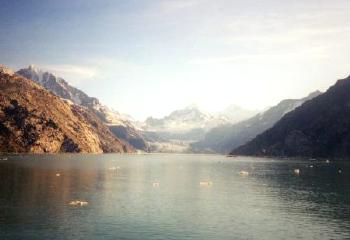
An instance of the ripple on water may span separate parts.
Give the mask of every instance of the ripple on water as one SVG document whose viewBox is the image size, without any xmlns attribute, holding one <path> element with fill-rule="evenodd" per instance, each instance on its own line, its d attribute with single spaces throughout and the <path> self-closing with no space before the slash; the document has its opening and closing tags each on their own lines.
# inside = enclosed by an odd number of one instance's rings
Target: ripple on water
<svg viewBox="0 0 350 240">
<path fill-rule="evenodd" d="M 350 237 L 350 168 L 348 164 L 331 162 L 314 162 L 311 169 L 308 162 L 287 160 L 250 158 L 229 158 L 213 155 L 169 155 L 165 154 L 135 155 L 109 155 L 75 155 L 13 156 L 0 164 L 0 239 L 75 239 L 224 239 L 345 239 Z M 88 201 L 88 205 L 76 207 L 69 205 L 71 201 Z M 293 173 L 294 169 L 301 169 L 298 177 Z M 240 171 L 249 172 L 245 177 L 240 176 Z M 340 175 L 338 169 L 343 169 Z"/>
</svg>

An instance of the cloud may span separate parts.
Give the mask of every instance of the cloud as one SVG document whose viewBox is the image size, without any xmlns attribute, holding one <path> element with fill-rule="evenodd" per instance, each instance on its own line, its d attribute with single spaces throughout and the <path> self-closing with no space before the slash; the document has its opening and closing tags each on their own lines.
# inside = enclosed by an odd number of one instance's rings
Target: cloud
<svg viewBox="0 0 350 240">
<path fill-rule="evenodd" d="M 349 20 L 348 14 L 341 10 L 336 11 L 332 10 L 322 10 L 315 12 L 310 11 L 295 15 L 286 15 L 274 13 L 261 16 L 257 15 L 253 18 L 245 16 L 238 18 L 227 16 L 223 18 L 223 24 L 219 24 L 215 21 L 217 27 L 209 26 L 202 31 L 200 36 L 202 40 L 214 44 L 219 50 L 226 49 L 223 51 L 201 53 L 205 56 L 191 56 L 188 63 L 194 65 L 217 65 L 241 63 L 255 63 L 268 64 L 269 62 L 292 61 L 325 60 L 337 55 L 340 51 L 349 50 L 347 40 L 350 36 L 350 27 L 343 24 Z"/>
<path fill-rule="evenodd" d="M 296 27 L 281 28 L 277 30 L 266 29 L 262 28 L 253 30 L 248 32 L 244 32 L 240 34 L 233 34 L 226 39 L 225 42 L 234 44 L 248 42 L 258 44 L 269 44 L 273 45 L 280 44 L 290 44 L 303 42 L 306 43 L 312 43 L 313 45 L 322 43 L 330 38 L 334 38 L 340 35 L 345 36 L 349 36 L 350 31 L 350 27 L 330 26 L 326 27 L 316 26 L 294 26 Z"/>
<path fill-rule="evenodd" d="M 328 55 L 324 48 L 314 47 L 316 48 L 305 49 L 300 51 L 294 52 L 275 53 L 255 54 L 245 54 L 233 56 L 217 57 L 200 58 L 200 57 L 193 58 L 188 61 L 189 64 L 194 65 L 216 65 L 233 64 L 237 63 L 242 64 L 253 64 L 264 63 L 264 64 L 273 62 L 290 61 L 301 60 L 299 61 L 308 60 L 316 60 L 314 59 L 320 60 L 327 59 Z"/>
<path fill-rule="evenodd" d="M 63 64 L 60 64 L 56 65 L 41 65 L 40 67 L 46 71 L 48 71 L 54 73 L 54 74 L 67 80 L 72 84 L 75 85 L 85 80 L 88 80 L 94 77 L 98 74 L 98 69 L 92 66 L 77 65 Z"/>
<path fill-rule="evenodd" d="M 48 71 L 58 76 L 63 78 L 73 85 L 78 85 L 82 83 L 87 84 L 88 81 L 98 80 L 101 81 L 113 78 L 116 80 L 125 79 L 131 79 L 138 75 L 142 73 L 146 73 L 148 70 L 147 66 L 133 63 L 125 60 L 121 60 L 116 58 L 98 57 L 93 57 L 95 58 L 81 59 L 79 64 L 70 63 L 68 64 L 43 64 L 38 66 L 45 71 Z"/>
<path fill-rule="evenodd" d="M 167 13 L 185 9 L 190 8 L 200 3 L 202 1 L 200 0 L 165 0 L 159 2 L 158 9 L 162 11 L 163 13 Z"/>
<path fill-rule="evenodd" d="M 92 66 L 91 68 L 95 69 L 97 74 L 93 77 L 96 79 L 109 79 L 113 78 L 116 80 L 123 80 L 127 79 L 128 80 L 136 78 L 136 76 L 144 75 L 149 72 L 149 65 L 138 64 L 131 61 L 119 59 L 120 58 L 96 57 L 94 58 L 84 59 L 85 64 Z"/>
<path fill-rule="evenodd" d="M 144 9 L 143 14 L 147 17 L 156 17 L 156 18 L 160 17 L 164 20 L 174 17 L 176 17 L 180 16 L 185 12 L 193 10 L 193 8 L 198 7 L 201 3 L 207 1 L 205 0 L 159 0 L 161 1 L 156 1 L 152 4 L 147 7 L 149 8 Z"/>
</svg>

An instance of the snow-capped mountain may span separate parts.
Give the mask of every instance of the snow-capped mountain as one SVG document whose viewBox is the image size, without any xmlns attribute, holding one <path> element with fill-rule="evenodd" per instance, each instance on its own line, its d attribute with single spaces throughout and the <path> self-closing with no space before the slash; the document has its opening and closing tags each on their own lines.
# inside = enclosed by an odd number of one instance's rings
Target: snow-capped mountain
<svg viewBox="0 0 350 240">
<path fill-rule="evenodd" d="M 193 142 L 202 140 L 207 132 L 211 129 L 220 126 L 234 123 L 249 117 L 253 116 L 254 112 L 243 109 L 234 105 L 229 107 L 223 111 L 211 114 L 201 109 L 195 105 L 191 105 L 184 108 L 172 112 L 163 118 L 156 118 L 150 117 L 144 122 L 140 124 L 141 129 L 143 129 L 143 134 L 150 143 L 151 151 L 164 152 L 175 152 L 179 151 L 184 152 L 191 152 L 190 145 Z"/>
<path fill-rule="evenodd" d="M 135 140 L 138 144 L 135 147 L 145 150 L 147 149 L 147 145 L 140 133 L 128 119 L 118 112 L 113 110 L 102 104 L 100 102 L 97 98 L 91 97 L 82 91 L 72 86 L 63 79 L 49 72 L 44 71 L 33 65 L 31 65 L 27 68 L 21 69 L 15 73 L 29 79 L 33 80 L 41 85 L 46 89 L 58 96 L 73 104 L 79 105 L 90 109 L 106 124 L 110 127 L 111 131 L 118 137 L 130 142 L 131 145 Z"/>
<path fill-rule="evenodd" d="M 143 125 L 142 124 L 142 129 L 147 131 L 162 132 L 186 132 L 192 129 L 197 128 L 204 128 L 204 129 L 208 128 L 211 123 L 214 119 L 213 116 L 200 110 L 198 107 L 192 105 L 185 108 L 178 110 L 174 111 L 167 116 L 159 119 L 151 117 L 147 118 Z"/>
<path fill-rule="evenodd" d="M 33 65 L 31 65 L 27 68 L 21 69 L 15 73 L 32 80 L 33 80 L 43 86 L 43 87 L 64 99 L 72 101 L 75 104 L 91 108 L 98 109 L 101 105 L 97 99 L 89 96 L 82 91 L 70 85 L 63 79 L 51 73 L 44 71 Z"/>
<path fill-rule="evenodd" d="M 0 64 L 0 73 L 8 74 L 8 75 L 12 76 L 14 73 L 15 72 L 11 69 L 5 66 Z"/>
<path fill-rule="evenodd" d="M 214 127 L 219 126 L 224 124 L 233 123 L 243 120 L 252 116 L 256 113 L 255 112 L 243 109 L 237 106 L 233 105 L 220 112 L 212 114 L 200 109 L 200 108 L 195 105 L 191 105 L 182 109 L 173 111 L 169 115 L 162 118 L 157 118 L 149 117 L 142 125 L 142 129 L 147 131 L 160 132 L 165 132 L 182 133 L 190 131 L 194 129 L 199 129 L 208 130 Z"/>
</svg>

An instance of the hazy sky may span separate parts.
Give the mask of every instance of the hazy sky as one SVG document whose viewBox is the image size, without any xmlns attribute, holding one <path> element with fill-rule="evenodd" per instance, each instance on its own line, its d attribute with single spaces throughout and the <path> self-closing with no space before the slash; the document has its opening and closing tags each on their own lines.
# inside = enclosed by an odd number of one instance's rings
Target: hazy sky
<svg viewBox="0 0 350 240">
<path fill-rule="evenodd" d="M 0 0 L 0 62 L 15 69 L 26 66 L 32 63 L 62 76 L 73 85 L 98 98 L 104 103 L 115 109 L 141 119 L 150 115 L 161 116 L 181 107 L 194 103 L 210 111 L 220 110 L 231 104 L 236 104 L 246 108 L 259 109 L 275 104 L 284 98 L 300 98 L 317 89 L 324 90 L 338 79 L 350 76 L 350 0 L 241 0 L 123 0 L 118 1 L 88 0 Z"/>
</svg>

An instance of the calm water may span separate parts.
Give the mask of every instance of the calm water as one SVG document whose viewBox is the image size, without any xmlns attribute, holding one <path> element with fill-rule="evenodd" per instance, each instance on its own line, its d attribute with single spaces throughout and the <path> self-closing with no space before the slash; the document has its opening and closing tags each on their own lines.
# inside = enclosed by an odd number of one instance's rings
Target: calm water
<svg viewBox="0 0 350 240">
<path fill-rule="evenodd" d="M 8 161 L 0 161 L 0 239 L 185 239 L 342 239 L 350 238 L 350 164 L 314 162 L 311 169 L 308 162 L 249 158 L 227 158 L 223 156 L 193 155 L 111 155 L 63 155 L 41 156 L 19 156 L 9 157 Z M 87 200 L 89 205 L 80 207 L 68 205 L 71 200 Z M 200 186 L 199 181 L 212 181 L 212 186 Z M 238 174 L 240 170 L 249 171 L 249 176 L 243 177 Z M 296 176 L 292 171 L 296 168 L 300 169 L 300 175 Z M 159 182 L 159 187 L 153 186 L 153 182 Z M 114 167 L 118 170 L 108 170 Z M 342 168 L 342 173 L 337 172 Z"/>
</svg>

